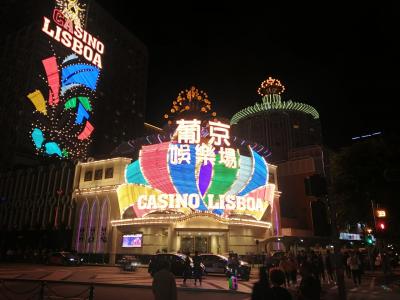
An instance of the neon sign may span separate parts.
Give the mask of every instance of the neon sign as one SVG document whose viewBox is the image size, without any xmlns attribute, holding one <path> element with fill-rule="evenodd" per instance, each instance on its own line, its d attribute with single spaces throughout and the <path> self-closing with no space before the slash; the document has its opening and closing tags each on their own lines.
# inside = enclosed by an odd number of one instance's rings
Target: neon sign
<svg viewBox="0 0 400 300">
<path fill-rule="evenodd" d="M 159 195 L 140 195 L 138 198 L 138 209 L 145 209 L 154 210 L 161 209 L 171 209 L 190 208 L 197 211 L 200 207 L 200 194 L 161 194 Z M 214 200 L 214 194 L 208 194 L 208 208 L 214 210 L 214 209 L 229 210 L 238 210 L 261 211 L 263 207 L 261 198 L 255 199 L 252 197 L 245 197 L 230 195 L 219 195 L 219 199 Z"/>
<path fill-rule="evenodd" d="M 260 220 L 274 197 L 275 185 L 268 183 L 268 166 L 263 157 L 249 147 L 248 151 L 250 156 L 241 154 L 238 149 L 230 148 L 229 125 L 218 122 L 210 122 L 202 128 L 199 120 L 177 120 L 178 126 L 170 142 L 165 142 L 142 147 L 139 158 L 126 167 L 125 175 L 126 183 L 120 186 L 117 191 L 121 217 L 127 209 L 133 209 L 135 217 L 141 217 L 154 211 L 171 210 L 186 214 L 197 211 L 210 212 L 227 217 L 231 215 L 248 215 Z M 203 134 L 203 129 L 207 129 L 207 133 Z"/>
<path fill-rule="evenodd" d="M 52 21 L 56 24 L 52 24 L 51 20 L 44 16 L 42 31 L 55 40 L 61 43 L 66 47 L 70 49 L 77 54 L 82 56 L 87 60 L 101 69 L 102 67 L 102 55 L 105 49 L 104 44 L 79 26 L 74 25 L 74 21 L 69 19 L 58 9 L 54 9 L 53 12 Z"/>
<path fill-rule="evenodd" d="M 42 31 L 74 52 L 74 53 L 61 57 L 54 52 L 41 61 L 46 76 L 41 76 L 47 87 L 35 90 L 26 96 L 34 106 L 32 128 L 30 134 L 37 153 L 55 157 L 72 159 L 86 157 L 87 150 L 91 140 L 90 138 L 94 129 L 91 118 L 97 85 L 102 65 L 101 56 L 104 52 L 104 45 L 83 29 L 83 23 L 84 9 L 74 0 L 56 0 L 58 7 L 53 10 L 52 21 L 45 16 Z M 81 61 L 80 56 L 94 64 Z M 52 22 L 56 23 L 54 28 Z M 49 89 L 47 93 L 43 90 Z"/>
</svg>

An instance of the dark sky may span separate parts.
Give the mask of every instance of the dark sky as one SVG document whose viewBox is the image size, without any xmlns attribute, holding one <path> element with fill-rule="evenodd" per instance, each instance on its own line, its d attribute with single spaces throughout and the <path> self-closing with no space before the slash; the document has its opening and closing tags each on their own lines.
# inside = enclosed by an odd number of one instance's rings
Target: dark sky
<svg viewBox="0 0 400 300">
<path fill-rule="evenodd" d="M 400 85 L 398 72 L 399 60 L 399 10 L 390 2 L 349 6 L 349 2 L 332 1 L 331 6 L 323 0 L 319 6 L 301 1 L 285 5 L 280 3 L 252 4 L 248 1 L 224 2 L 216 1 L 211 5 L 199 0 L 197 4 L 186 2 L 180 6 L 167 3 L 159 5 L 155 2 L 145 5 L 138 1 L 115 1 L 97 0 L 103 7 L 147 45 L 150 57 L 147 100 L 146 121 L 162 126 L 162 117 L 179 91 L 193 85 L 207 91 L 219 115 L 229 117 L 239 110 L 260 100 L 256 92 L 261 81 L 269 75 L 279 79 L 287 87 L 283 98 L 312 104 L 320 112 L 325 142 L 331 146 L 338 146 L 350 141 L 352 136 L 377 131 L 393 131 L 397 125 L 397 111 L 393 108 L 398 98 L 396 91 Z"/>
</svg>

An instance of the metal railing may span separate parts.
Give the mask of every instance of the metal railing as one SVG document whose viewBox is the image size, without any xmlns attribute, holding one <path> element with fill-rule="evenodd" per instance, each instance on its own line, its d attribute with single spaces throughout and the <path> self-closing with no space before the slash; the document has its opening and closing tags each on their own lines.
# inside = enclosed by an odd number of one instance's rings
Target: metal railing
<svg viewBox="0 0 400 300">
<path fill-rule="evenodd" d="M 81 290 L 75 294 L 71 295 L 64 295 L 56 290 L 54 286 L 60 283 L 37 280 L 13 279 L 0 279 L 0 299 L 11 300 L 17 299 L 26 300 L 45 300 L 58 299 L 81 300 L 94 300 L 94 284 L 81 284 L 74 283 L 62 282 L 62 285 L 74 285 L 85 286 L 84 290 Z M 32 286 L 26 289 L 21 289 L 21 284 L 25 284 L 30 282 Z"/>
</svg>

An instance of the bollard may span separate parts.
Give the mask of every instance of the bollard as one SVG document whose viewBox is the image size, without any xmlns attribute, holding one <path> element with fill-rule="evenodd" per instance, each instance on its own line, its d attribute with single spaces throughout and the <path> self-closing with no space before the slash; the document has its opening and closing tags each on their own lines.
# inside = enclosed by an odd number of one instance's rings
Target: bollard
<svg viewBox="0 0 400 300">
<path fill-rule="evenodd" d="M 93 284 L 91 284 L 89 294 L 88 300 L 93 300 L 94 298 L 94 288 Z"/>
<path fill-rule="evenodd" d="M 41 281 L 41 285 L 39 293 L 39 298 L 37 299 L 41 300 L 44 300 L 44 291 L 46 283 L 43 281 Z"/>
</svg>

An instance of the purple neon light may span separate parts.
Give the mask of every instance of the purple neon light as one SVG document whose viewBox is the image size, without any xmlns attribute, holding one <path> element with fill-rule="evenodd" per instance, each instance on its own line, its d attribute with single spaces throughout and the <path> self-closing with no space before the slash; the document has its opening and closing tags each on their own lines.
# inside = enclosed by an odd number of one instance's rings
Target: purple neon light
<svg viewBox="0 0 400 300">
<path fill-rule="evenodd" d="M 201 194 L 201 196 L 204 196 L 208 188 L 211 181 L 212 169 L 212 165 L 213 164 L 209 163 L 205 165 L 203 164 L 201 165 L 199 173 L 199 190 Z"/>
<path fill-rule="evenodd" d="M 76 250 L 79 251 L 80 243 L 80 232 L 82 225 L 82 218 L 84 213 L 86 216 L 87 203 L 85 202 L 81 209 L 79 221 L 79 225 L 78 230 L 76 244 Z M 83 234 L 85 234 L 84 231 Z"/>
</svg>

